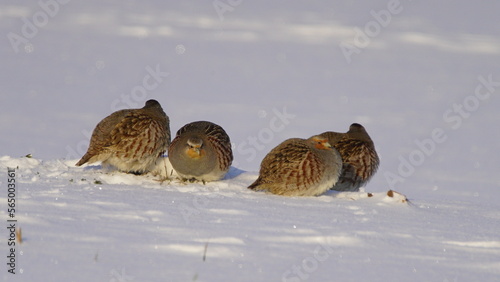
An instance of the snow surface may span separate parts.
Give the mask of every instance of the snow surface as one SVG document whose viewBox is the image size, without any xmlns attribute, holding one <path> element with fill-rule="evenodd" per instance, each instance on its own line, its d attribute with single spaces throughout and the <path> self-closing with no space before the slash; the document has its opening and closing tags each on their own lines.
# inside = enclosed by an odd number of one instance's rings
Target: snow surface
<svg viewBox="0 0 500 282">
<path fill-rule="evenodd" d="M 500 161 L 499 98 L 500 26 L 497 21 L 500 3 L 492 1 L 479 4 L 468 1 L 371 1 L 367 3 L 331 3 L 327 1 L 158 1 L 18 1 L 0 3 L 0 53 L 3 71 L 0 80 L 0 171 L 5 171 L 0 180 L 0 214 L 7 226 L 7 167 L 17 168 L 17 221 L 22 230 L 23 243 L 17 246 L 17 275 L 6 272 L 8 229 L 0 233 L 0 255 L 5 261 L 1 276 L 4 281 L 288 281 L 500 281 Z M 100 166 L 78 167 L 73 166 L 86 150 L 90 133 L 99 121 L 116 109 L 142 106 L 148 98 L 158 99 L 170 117 L 172 133 L 191 120 L 210 120 L 224 127 L 234 144 L 235 163 L 224 181 L 204 184 L 163 181 L 153 176 L 137 176 L 103 170 Z M 288 198 L 250 191 L 245 187 L 256 179 L 259 163 L 268 151 L 288 137 L 307 137 L 327 130 L 346 131 L 352 122 L 362 123 L 371 135 L 381 157 L 381 168 L 365 189 L 375 195 L 367 198 L 366 193 L 329 193 L 320 197 Z M 398 10 L 363 43 L 355 40 L 360 31 L 377 26 L 373 15 L 389 9 Z M 389 188 L 408 196 L 410 204 L 385 196 Z M 345 58 L 340 45 L 357 46 L 359 52 Z M 14 33 L 26 39 L 17 48 L 8 39 Z M 36 32 L 26 33 L 26 22 L 37 22 Z M 223 14 L 217 12 L 214 3 L 230 5 Z M 50 9 L 39 3 L 51 3 Z"/>
</svg>

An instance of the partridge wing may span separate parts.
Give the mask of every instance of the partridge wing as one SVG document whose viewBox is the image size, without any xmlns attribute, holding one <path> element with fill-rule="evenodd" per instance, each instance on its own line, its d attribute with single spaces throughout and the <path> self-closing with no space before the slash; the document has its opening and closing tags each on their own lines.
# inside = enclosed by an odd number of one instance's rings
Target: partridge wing
<svg viewBox="0 0 500 282">
<path fill-rule="evenodd" d="M 110 148 L 118 154 L 125 158 L 138 159 L 155 154 L 155 152 L 159 152 L 160 155 L 166 151 L 168 135 L 164 125 L 148 116 L 139 112 L 133 112 L 124 117 L 121 122 L 112 130 L 110 144 Z"/>
<path fill-rule="evenodd" d="M 263 160 L 261 172 L 264 182 L 274 183 L 278 183 L 288 190 L 301 190 L 308 185 L 319 181 L 319 176 L 324 168 L 319 165 L 320 161 L 319 159 L 302 140 L 291 140 L 291 141 L 281 145 L 271 151 L 265 159 Z"/>
<path fill-rule="evenodd" d="M 229 168 L 233 160 L 233 156 L 232 151 L 230 139 L 229 137 L 222 127 L 212 123 L 205 126 L 204 132 L 206 135 L 207 139 L 217 153 L 218 162 L 220 170 L 225 170 Z"/>
<path fill-rule="evenodd" d="M 86 153 L 76 165 L 79 166 L 87 162 L 92 158 L 108 151 L 109 146 L 113 145 L 113 131 L 116 127 L 130 112 L 130 110 L 121 110 L 113 113 L 99 122 L 95 128 L 92 134 L 90 142 L 89 147 Z"/>
</svg>

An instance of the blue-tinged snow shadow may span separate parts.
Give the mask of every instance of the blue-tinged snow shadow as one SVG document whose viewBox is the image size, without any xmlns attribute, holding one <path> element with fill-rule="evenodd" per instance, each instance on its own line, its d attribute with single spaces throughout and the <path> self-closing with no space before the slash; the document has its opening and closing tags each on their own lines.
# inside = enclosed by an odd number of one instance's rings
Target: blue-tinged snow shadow
<svg viewBox="0 0 500 282">
<path fill-rule="evenodd" d="M 235 167 L 231 166 L 229 170 L 223 179 L 224 180 L 228 180 L 233 179 L 246 172 L 246 171 L 240 169 Z"/>
</svg>

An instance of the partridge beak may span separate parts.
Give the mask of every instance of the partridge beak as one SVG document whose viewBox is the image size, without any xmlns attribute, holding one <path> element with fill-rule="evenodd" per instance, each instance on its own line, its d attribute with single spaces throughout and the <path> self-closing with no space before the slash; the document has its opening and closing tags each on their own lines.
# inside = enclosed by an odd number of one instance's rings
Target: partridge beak
<svg viewBox="0 0 500 282">
<path fill-rule="evenodd" d="M 327 141 L 325 140 L 323 141 L 321 143 L 321 141 L 316 144 L 315 147 L 318 149 L 324 150 L 328 150 L 332 148 L 331 144 Z"/>
<path fill-rule="evenodd" d="M 190 158 L 197 159 L 201 157 L 203 152 L 201 146 L 191 146 L 187 151 L 187 153 Z"/>
<path fill-rule="evenodd" d="M 327 149 L 331 149 L 332 147 L 330 143 L 328 142 L 324 142 L 320 144 L 320 148 L 322 149 L 326 149 L 327 151 Z"/>
</svg>

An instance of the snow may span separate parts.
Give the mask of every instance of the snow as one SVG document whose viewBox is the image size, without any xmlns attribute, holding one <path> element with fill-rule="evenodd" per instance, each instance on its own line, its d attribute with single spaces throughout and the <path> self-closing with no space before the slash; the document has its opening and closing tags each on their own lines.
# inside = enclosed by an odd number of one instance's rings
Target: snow
<svg viewBox="0 0 500 282">
<path fill-rule="evenodd" d="M 9 274 L 5 265 L 0 276 L 3 281 L 402 281 L 498 281 L 500 274 L 500 199 L 498 107 L 500 46 L 498 18 L 499 2 L 477 4 L 467 1 L 427 3 L 416 1 L 372 1 L 368 3 L 330 3 L 323 1 L 208 1 L 204 3 L 155 1 L 68 1 L 45 0 L 0 3 L 1 58 L 3 68 L 0 91 L 0 170 L 5 173 L 0 179 L 0 214 L 5 226 L 0 234 L 0 254 L 6 264 L 8 254 L 7 169 L 16 168 L 17 224 L 22 230 L 23 243 L 16 245 L 16 275 Z M 181 183 L 150 175 L 136 176 L 103 169 L 99 166 L 75 167 L 76 161 L 85 153 L 92 128 L 104 117 L 121 108 L 142 107 L 146 99 L 157 99 L 170 117 L 172 133 L 192 120 L 209 120 L 224 127 L 234 144 L 235 163 L 224 180 L 210 183 Z M 275 146 L 288 137 L 306 137 L 329 130 L 345 132 L 353 121 L 365 125 L 381 157 L 381 167 L 362 193 L 330 193 L 317 197 L 289 198 L 251 191 L 245 188 L 256 179 L 261 159 Z M 346 59 L 340 45 L 350 44 L 359 50 Z M 14 33 L 25 39 L 17 48 L 8 39 Z M 227 3 L 226 12 L 217 11 L 214 4 Z M 377 25 L 374 14 L 387 17 Z M 368 34 L 368 41 L 361 42 L 360 32 Z M 388 189 L 401 193 L 388 198 Z M 37 25 L 31 31 L 26 22 Z"/>
</svg>

